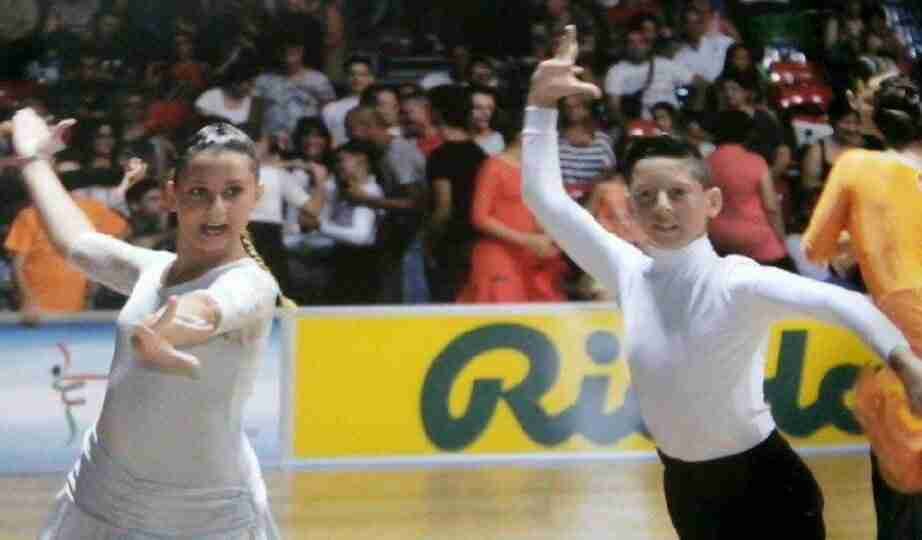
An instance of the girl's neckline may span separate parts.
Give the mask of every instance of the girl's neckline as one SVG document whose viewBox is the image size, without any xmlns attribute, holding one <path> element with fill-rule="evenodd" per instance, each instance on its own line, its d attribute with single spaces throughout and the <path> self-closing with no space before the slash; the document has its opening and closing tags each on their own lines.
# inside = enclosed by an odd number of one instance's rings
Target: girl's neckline
<svg viewBox="0 0 922 540">
<path fill-rule="evenodd" d="M 167 291 L 175 289 L 184 288 L 204 280 L 216 273 L 220 272 L 234 266 L 246 264 L 255 264 L 255 260 L 248 256 L 245 256 L 238 259 L 210 268 L 200 275 L 196 277 L 171 284 L 167 284 L 167 278 L 176 262 L 175 257 L 164 269 L 160 278 L 160 285 L 162 290 Z"/>
</svg>

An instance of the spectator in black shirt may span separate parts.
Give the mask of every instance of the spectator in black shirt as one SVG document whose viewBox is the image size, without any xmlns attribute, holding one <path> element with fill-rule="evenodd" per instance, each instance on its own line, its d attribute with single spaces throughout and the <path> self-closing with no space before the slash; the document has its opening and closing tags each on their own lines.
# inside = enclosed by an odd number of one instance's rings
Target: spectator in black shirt
<svg viewBox="0 0 922 540">
<path fill-rule="evenodd" d="M 476 176 L 487 155 L 473 139 L 466 126 L 471 110 L 471 100 L 467 89 L 459 86 L 442 86 L 432 90 L 430 94 L 433 109 L 445 142 L 430 155 L 426 172 L 430 195 L 429 214 L 427 224 L 427 249 L 429 256 L 429 282 L 433 301 L 443 303 L 454 302 L 457 294 L 467 278 L 470 265 L 470 249 L 476 237 L 470 218 Z"/>
</svg>

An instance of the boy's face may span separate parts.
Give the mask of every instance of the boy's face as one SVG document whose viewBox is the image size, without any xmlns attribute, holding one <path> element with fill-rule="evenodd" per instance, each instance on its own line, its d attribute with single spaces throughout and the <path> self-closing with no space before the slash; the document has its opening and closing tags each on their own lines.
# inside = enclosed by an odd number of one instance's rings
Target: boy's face
<svg viewBox="0 0 922 540">
<path fill-rule="evenodd" d="M 639 160 L 632 173 L 630 188 L 631 208 L 638 223 L 654 246 L 663 249 L 680 249 L 706 233 L 709 220 L 719 214 L 722 202 L 719 188 L 705 188 L 689 174 L 686 160 L 661 157 Z"/>
</svg>

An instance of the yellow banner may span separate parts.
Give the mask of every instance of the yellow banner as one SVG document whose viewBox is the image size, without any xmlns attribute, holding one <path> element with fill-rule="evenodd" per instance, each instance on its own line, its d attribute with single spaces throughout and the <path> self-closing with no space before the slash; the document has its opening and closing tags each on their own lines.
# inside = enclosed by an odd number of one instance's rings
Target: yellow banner
<svg viewBox="0 0 922 540">
<path fill-rule="evenodd" d="M 295 459 L 366 458 L 439 455 L 444 453 L 489 454 L 650 451 L 654 448 L 645 433 L 629 383 L 629 372 L 621 348 L 621 317 L 611 310 L 564 308 L 545 312 L 513 311 L 392 312 L 342 317 L 304 317 L 297 322 L 294 454 Z M 767 353 L 765 391 L 780 428 L 799 446 L 838 446 L 864 443 L 848 407 L 850 392 L 860 367 L 877 360 L 874 354 L 849 332 L 811 321 L 790 321 L 773 330 Z"/>
</svg>

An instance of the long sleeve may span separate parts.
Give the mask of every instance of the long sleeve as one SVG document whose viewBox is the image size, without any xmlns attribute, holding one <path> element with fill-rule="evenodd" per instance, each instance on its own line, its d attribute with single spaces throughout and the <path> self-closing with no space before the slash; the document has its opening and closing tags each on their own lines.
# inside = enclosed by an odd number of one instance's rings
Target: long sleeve
<svg viewBox="0 0 922 540">
<path fill-rule="evenodd" d="M 92 280 L 123 294 L 127 295 L 131 293 L 143 269 L 149 265 L 174 256 L 171 254 L 137 247 L 108 235 L 96 232 L 90 232 L 81 235 L 76 239 L 68 256 L 69 260 Z"/>
<path fill-rule="evenodd" d="M 803 238 L 802 243 L 805 254 L 810 261 L 819 264 L 825 263 L 837 255 L 839 251 L 839 240 L 840 234 L 847 226 L 849 211 L 849 199 L 847 186 L 848 180 L 855 165 L 852 161 L 860 155 L 853 153 L 847 153 L 840 157 L 830 174 Z"/>
<path fill-rule="evenodd" d="M 896 346 L 910 347 L 908 341 L 886 316 L 882 314 L 866 296 L 843 288 L 802 277 L 776 268 L 760 266 L 751 262 L 739 262 L 729 274 L 731 298 L 749 309 L 749 316 L 764 322 L 773 322 L 799 315 L 813 318 L 847 328 L 856 334 L 882 358 L 886 360 Z"/>
<path fill-rule="evenodd" d="M 230 270 L 219 277 L 204 291 L 214 300 L 218 307 L 220 321 L 216 334 L 218 335 L 245 328 L 270 316 L 275 308 L 275 302 L 279 292 L 278 285 L 272 275 L 253 263 Z"/>
<path fill-rule="evenodd" d="M 620 291 L 619 275 L 638 266 L 646 258 L 640 250 L 605 230 L 587 211 L 569 197 L 564 190 L 558 155 L 557 110 L 553 109 L 528 107 L 523 135 L 523 199 L 543 228 L 574 261 L 611 291 Z"/>
<path fill-rule="evenodd" d="M 354 208 L 351 226 L 342 226 L 326 219 L 321 219 L 320 228 L 320 232 L 326 236 L 338 241 L 358 246 L 369 246 L 373 244 L 375 240 L 375 228 L 376 216 L 374 210 L 364 206 Z"/>
</svg>

